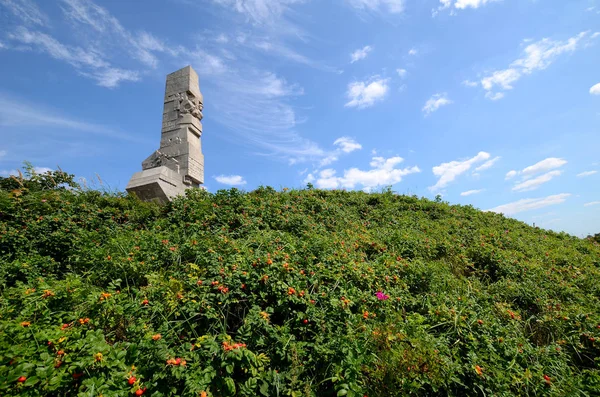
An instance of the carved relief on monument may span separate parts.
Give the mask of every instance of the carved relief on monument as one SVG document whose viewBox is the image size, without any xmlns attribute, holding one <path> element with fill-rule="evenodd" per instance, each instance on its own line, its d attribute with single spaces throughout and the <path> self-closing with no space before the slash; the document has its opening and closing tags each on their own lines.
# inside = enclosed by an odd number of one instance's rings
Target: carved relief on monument
<svg viewBox="0 0 600 397">
<path fill-rule="evenodd" d="M 201 98 L 197 98 L 190 92 L 184 92 L 175 94 L 175 109 L 179 111 L 179 117 L 185 114 L 190 114 L 202 121 L 203 115 L 202 116 L 203 105 Z"/>
</svg>

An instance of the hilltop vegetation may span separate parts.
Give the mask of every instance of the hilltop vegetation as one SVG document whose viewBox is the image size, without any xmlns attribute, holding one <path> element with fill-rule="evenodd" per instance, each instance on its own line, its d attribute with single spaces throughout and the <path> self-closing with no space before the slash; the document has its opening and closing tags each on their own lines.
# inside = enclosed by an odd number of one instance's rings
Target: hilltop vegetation
<svg viewBox="0 0 600 397">
<path fill-rule="evenodd" d="M 0 395 L 93 396 L 361 396 L 436 395 L 545 395 L 592 396 L 600 391 L 600 248 L 597 242 L 539 229 L 494 213 L 386 192 L 378 193 L 260 188 L 247 193 L 233 189 L 212 194 L 198 189 L 162 208 L 125 195 L 80 189 L 70 175 L 59 172 L 37 175 L 31 173 L 25 178 L 0 178 Z"/>
</svg>

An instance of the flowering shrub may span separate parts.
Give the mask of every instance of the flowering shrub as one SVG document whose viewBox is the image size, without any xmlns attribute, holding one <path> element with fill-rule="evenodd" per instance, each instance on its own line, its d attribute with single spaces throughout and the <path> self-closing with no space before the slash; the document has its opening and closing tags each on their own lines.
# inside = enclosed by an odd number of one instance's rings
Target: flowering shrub
<svg viewBox="0 0 600 397">
<path fill-rule="evenodd" d="M 265 187 L 245 194 L 235 189 L 211 194 L 198 189 L 162 208 L 124 195 L 77 189 L 50 189 L 0 180 L 0 345 L 0 395 L 165 396 L 169 395 L 236 396 L 557 395 L 595 395 L 600 388 L 600 248 L 596 242 L 534 228 L 500 215 L 396 194 L 308 190 L 277 191 Z"/>
</svg>

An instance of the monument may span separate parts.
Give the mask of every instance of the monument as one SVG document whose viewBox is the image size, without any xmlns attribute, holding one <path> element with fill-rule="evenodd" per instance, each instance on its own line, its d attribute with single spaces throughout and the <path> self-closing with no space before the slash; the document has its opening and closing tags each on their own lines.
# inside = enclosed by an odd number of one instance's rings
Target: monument
<svg viewBox="0 0 600 397">
<path fill-rule="evenodd" d="M 204 182 L 204 159 L 201 148 L 203 97 L 199 89 L 199 82 L 197 73 L 189 65 L 168 75 L 166 81 L 160 147 L 142 162 L 142 171 L 138 172 L 133 175 L 126 188 L 128 192 L 136 194 L 141 200 L 148 201 L 154 200 L 165 203 L 178 195 L 184 194 L 185 190 L 189 188 L 197 187 Z"/>
</svg>

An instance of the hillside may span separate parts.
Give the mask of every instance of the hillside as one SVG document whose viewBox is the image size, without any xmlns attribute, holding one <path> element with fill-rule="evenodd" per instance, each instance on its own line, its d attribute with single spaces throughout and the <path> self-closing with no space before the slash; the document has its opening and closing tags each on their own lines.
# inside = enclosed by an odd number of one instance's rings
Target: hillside
<svg viewBox="0 0 600 397">
<path fill-rule="evenodd" d="M 495 213 L 387 192 L 377 193 L 262 188 L 246 193 L 234 189 L 211 194 L 198 189 L 162 208 L 124 195 L 77 188 L 69 174 L 58 173 L 0 180 L 0 395 L 49 396 L 129 396 L 133 395 L 248 396 L 548 395 L 593 396 L 600 390 L 600 244 L 532 227 Z"/>
</svg>

